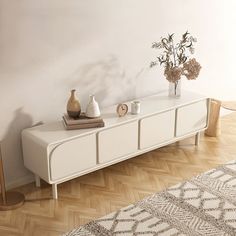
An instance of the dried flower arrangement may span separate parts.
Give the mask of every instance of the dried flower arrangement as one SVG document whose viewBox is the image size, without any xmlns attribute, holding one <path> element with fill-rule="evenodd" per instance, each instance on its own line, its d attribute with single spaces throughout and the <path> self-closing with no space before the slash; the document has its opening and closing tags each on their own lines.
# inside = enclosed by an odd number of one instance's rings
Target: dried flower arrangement
<svg viewBox="0 0 236 236">
<path fill-rule="evenodd" d="M 201 67 L 199 63 L 197 62 L 195 58 L 190 59 L 188 54 L 194 54 L 194 48 L 193 46 L 197 39 L 191 36 L 189 32 L 185 32 L 182 36 L 182 38 L 179 43 L 175 44 L 173 38 L 175 34 L 170 34 L 165 38 L 161 38 L 161 42 L 154 42 L 151 47 L 157 49 L 162 49 L 163 53 L 159 56 L 158 56 L 156 61 L 151 61 L 150 67 L 156 66 L 157 64 L 164 65 L 165 69 L 164 74 L 166 78 L 169 82 L 175 83 L 176 88 L 182 75 L 186 76 L 187 80 L 192 80 L 197 78 L 199 74 Z"/>
</svg>

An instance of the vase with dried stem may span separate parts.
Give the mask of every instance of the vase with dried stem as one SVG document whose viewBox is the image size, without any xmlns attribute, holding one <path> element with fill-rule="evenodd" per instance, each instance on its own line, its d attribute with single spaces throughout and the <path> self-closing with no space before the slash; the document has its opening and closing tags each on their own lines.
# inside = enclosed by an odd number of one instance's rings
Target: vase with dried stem
<svg viewBox="0 0 236 236">
<path fill-rule="evenodd" d="M 193 46 L 197 39 L 191 36 L 189 32 L 183 34 L 181 39 L 179 43 L 175 44 L 173 39 L 175 34 L 169 34 L 166 38 L 161 38 L 161 42 L 155 42 L 152 44 L 152 48 L 159 49 L 163 50 L 163 53 L 157 57 L 157 60 L 151 62 L 150 67 L 156 66 L 157 64 L 164 65 L 165 70 L 164 71 L 164 75 L 169 82 L 169 96 L 174 97 L 179 97 L 181 94 L 181 76 L 185 76 L 189 80 L 193 80 L 197 78 L 199 74 L 201 67 L 199 63 L 197 62 L 195 58 L 190 58 L 188 54 L 194 54 L 194 48 Z"/>
</svg>

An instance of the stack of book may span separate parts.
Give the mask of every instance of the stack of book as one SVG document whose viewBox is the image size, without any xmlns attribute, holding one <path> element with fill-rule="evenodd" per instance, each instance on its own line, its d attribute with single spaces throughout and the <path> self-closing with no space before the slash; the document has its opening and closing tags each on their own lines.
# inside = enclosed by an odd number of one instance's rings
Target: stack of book
<svg viewBox="0 0 236 236">
<path fill-rule="evenodd" d="M 82 113 L 79 118 L 75 119 L 70 117 L 66 114 L 63 115 L 63 123 L 65 127 L 67 130 L 84 129 L 93 128 L 104 127 L 104 123 L 103 119 L 99 117 L 100 118 L 87 118 L 84 113 Z"/>
</svg>

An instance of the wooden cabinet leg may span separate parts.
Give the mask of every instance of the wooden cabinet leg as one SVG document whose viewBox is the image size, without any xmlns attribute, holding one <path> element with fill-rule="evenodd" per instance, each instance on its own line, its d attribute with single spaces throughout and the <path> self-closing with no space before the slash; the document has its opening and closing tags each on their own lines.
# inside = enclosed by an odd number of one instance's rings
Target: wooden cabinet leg
<svg viewBox="0 0 236 236">
<path fill-rule="evenodd" d="M 58 199 L 58 193 L 57 188 L 57 184 L 52 184 L 52 189 L 53 199 Z"/>
<path fill-rule="evenodd" d="M 195 136 L 195 145 L 198 146 L 200 141 L 200 132 L 198 132 Z"/>
<path fill-rule="evenodd" d="M 40 187 L 41 185 L 40 181 L 40 177 L 37 175 L 35 175 L 35 179 L 36 187 Z"/>
</svg>

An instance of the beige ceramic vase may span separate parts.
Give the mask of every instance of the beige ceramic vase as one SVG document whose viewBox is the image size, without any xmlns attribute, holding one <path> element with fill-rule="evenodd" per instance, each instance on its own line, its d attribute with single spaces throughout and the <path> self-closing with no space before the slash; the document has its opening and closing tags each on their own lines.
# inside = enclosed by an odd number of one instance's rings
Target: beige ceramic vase
<svg viewBox="0 0 236 236">
<path fill-rule="evenodd" d="M 80 115 L 81 111 L 81 107 L 79 102 L 75 95 L 76 91 L 74 88 L 72 91 L 71 89 L 71 95 L 68 101 L 67 106 L 67 112 L 70 117 L 74 118 L 78 118 Z"/>
</svg>

